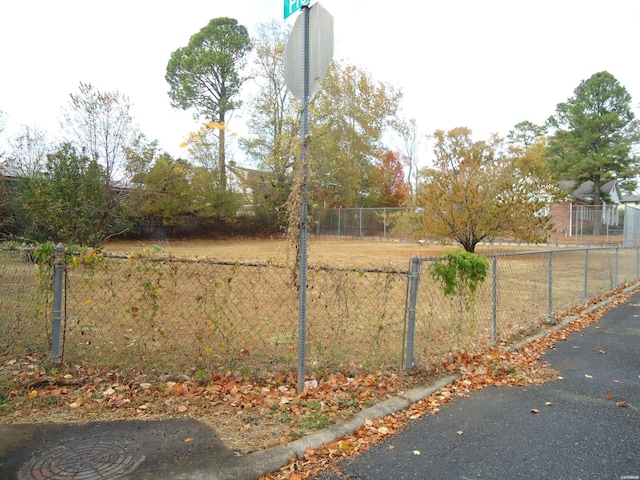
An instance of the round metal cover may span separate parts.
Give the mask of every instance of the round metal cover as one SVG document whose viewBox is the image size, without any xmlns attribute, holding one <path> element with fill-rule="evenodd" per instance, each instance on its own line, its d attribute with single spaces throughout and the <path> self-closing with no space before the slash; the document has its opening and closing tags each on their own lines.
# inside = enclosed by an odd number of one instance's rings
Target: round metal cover
<svg viewBox="0 0 640 480">
<path fill-rule="evenodd" d="M 99 480 L 116 479 L 134 471 L 144 459 L 144 455 L 139 455 L 133 446 L 125 442 L 106 441 L 98 439 L 86 439 L 73 441 L 34 455 L 23 465 L 18 473 L 18 480 Z"/>
</svg>

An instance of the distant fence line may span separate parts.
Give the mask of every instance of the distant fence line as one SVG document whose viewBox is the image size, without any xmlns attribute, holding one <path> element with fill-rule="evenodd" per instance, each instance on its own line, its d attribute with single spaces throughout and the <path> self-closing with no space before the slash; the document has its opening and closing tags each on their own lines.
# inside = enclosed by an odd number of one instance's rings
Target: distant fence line
<svg viewBox="0 0 640 480">
<path fill-rule="evenodd" d="M 19 250 L 0 250 L 0 350 L 3 356 L 39 353 L 54 362 L 60 359 L 71 364 L 125 368 L 149 372 L 199 374 L 203 372 L 233 370 L 256 375 L 265 370 L 294 370 L 297 363 L 297 287 L 291 267 L 267 264 L 180 260 L 174 258 L 105 256 L 71 257 L 52 266 L 32 264 Z M 429 273 L 433 258 L 409 258 L 407 270 L 310 267 L 308 276 L 306 364 L 309 375 L 335 369 L 370 369 L 390 366 L 411 368 L 425 365 L 453 350 L 482 348 L 497 342 L 508 342 L 545 327 L 548 319 L 593 297 L 639 279 L 640 248 L 600 247 L 491 255 L 489 278 L 479 289 L 472 313 L 461 308 L 460 298 L 444 295 L 442 287 Z M 57 288 L 52 279 L 58 274 Z"/>
<path fill-rule="evenodd" d="M 593 206 L 565 203 L 555 205 L 549 210 L 555 228 L 549 239 L 549 243 L 554 244 L 590 245 L 597 244 L 616 244 L 626 246 L 633 246 L 640 243 L 640 209 L 627 205 L 615 205 Z M 408 208 L 404 207 L 390 208 L 327 208 L 314 210 L 312 231 L 317 235 L 363 238 L 371 237 L 385 239 L 409 239 L 409 235 L 404 227 L 403 216 L 416 211 L 416 208 Z M 600 218 L 601 230 L 596 236 L 593 232 L 595 218 Z"/>
</svg>

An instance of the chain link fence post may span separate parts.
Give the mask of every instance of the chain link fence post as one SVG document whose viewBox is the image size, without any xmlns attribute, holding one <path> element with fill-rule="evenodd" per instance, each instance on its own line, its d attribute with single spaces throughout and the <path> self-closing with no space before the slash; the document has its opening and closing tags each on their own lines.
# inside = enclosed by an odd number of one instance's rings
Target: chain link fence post
<svg viewBox="0 0 640 480">
<path fill-rule="evenodd" d="M 584 279 L 584 290 L 583 301 L 587 303 L 588 297 L 588 283 L 589 261 L 589 246 L 587 246 L 585 250 L 585 258 Z"/>
<path fill-rule="evenodd" d="M 550 323 L 554 323 L 553 310 L 553 251 L 550 251 L 548 255 L 548 317 Z"/>
<path fill-rule="evenodd" d="M 406 310 L 408 319 L 407 340 L 407 349 L 406 354 L 405 369 L 407 373 L 411 372 L 415 365 L 414 352 L 414 347 L 415 325 L 416 315 L 417 295 L 419 282 L 421 261 L 419 255 L 415 254 L 411 257 L 410 265 L 409 282 L 409 289 L 408 304 Z"/>
<path fill-rule="evenodd" d="M 494 253 L 492 261 L 493 275 L 492 298 L 492 342 L 494 346 L 497 342 L 498 333 L 497 330 L 497 312 L 498 292 L 497 259 L 497 255 Z"/>
<path fill-rule="evenodd" d="M 620 247 L 616 246 L 615 253 L 615 263 L 614 280 L 614 284 L 612 288 L 616 288 L 618 285 L 618 275 L 619 255 L 619 248 Z"/>
<path fill-rule="evenodd" d="M 55 247 L 53 295 L 54 293 L 52 316 L 53 314 L 52 325 L 51 363 L 54 366 L 61 364 L 61 329 L 62 317 L 63 280 L 64 260 L 64 254 L 65 248 L 62 243 L 58 243 Z"/>
</svg>

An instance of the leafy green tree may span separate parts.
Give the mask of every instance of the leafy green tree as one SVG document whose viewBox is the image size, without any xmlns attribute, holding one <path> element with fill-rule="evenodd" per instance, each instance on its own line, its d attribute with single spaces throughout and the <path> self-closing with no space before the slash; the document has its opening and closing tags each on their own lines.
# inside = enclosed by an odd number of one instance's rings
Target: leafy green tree
<svg viewBox="0 0 640 480">
<path fill-rule="evenodd" d="M 13 177 L 13 181 L 4 181 L 0 183 L 0 213 L 3 217 L 0 221 L 5 235 L 23 235 L 24 222 L 20 214 L 22 209 L 16 199 L 21 197 L 20 188 L 27 179 L 43 174 L 46 164 L 46 157 L 51 148 L 45 133 L 35 128 L 23 126 L 17 134 L 8 140 L 8 149 L 2 160 L 0 173 Z"/>
<path fill-rule="evenodd" d="M 312 101 L 312 112 L 310 150 L 312 174 L 310 188 L 316 203 L 332 206 L 355 207 L 377 206 L 371 194 L 378 176 L 378 170 L 375 163 L 388 149 L 383 138 L 398 122 L 399 103 L 402 97 L 401 92 L 387 84 L 376 82 L 369 73 L 355 66 L 343 66 L 334 62 L 329 69 L 320 89 Z"/>
<path fill-rule="evenodd" d="M 415 236 L 427 235 L 437 239 L 450 239 L 458 243 L 468 252 L 473 253 L 477 244 L 483 240 L 497 237 L 512 238 L 521 241 L 544 241 L 551 226 L 549 217 L 544 214 L 550 195 L 548 183 L 520 168 L 519 158 L 511 155 L 505 147 L 503 140 L 494 135 L 487 141 L 474 141 L 468 128 L 460 127 L 447 132 L 439 130 L 434 133 L 434 168 L 426 169 L 422 172 L 424 181 L 419 190 L 417 204 L 420 208 L 419 213 L 415 214 Z"/>
<path fill-rule="evenodd" d="M 136 176 L 133 181 L 143 187 L 136 189 L 136 204 L 141 215 L 151 219 L 163 225 L 172 225 L 193 213 L 193 197 L 188 180 L 191 172 L 191 165 L 183 159 L 174 160 L 169 154 L 164 153 L 158 157 L 147 173 Z"/>
<path fill-rule="evenodd" d="M 524 151 L 525 151 L 540 137 L 545 136 L 547 129 L 546 125 L 537 125 L 529 121 L 522 121 L 515 125 L 513 130 L 511 130 L 507 136 L 507 140 L 509 144 Z"/>
<path fill-rule="evenodd" d="M 129 147 L 125 149 L 126 163 L 125 169 L 127 174 L 127 178 L 131 179 L 140 177 L 147 173 L 156 159 L 160 154 L 159 144 L 157 140 L 149 141 L 144 134 L 139 134 L 133 141 Z"/>
<path fill-rule="evenodd" d="M 213 19 L 202 29 L 192 36 L 187 46 L 173 52 L 167 65 L 165 79 L 170 84 L 169 96 L 173 107 L 187 110 L 192 108 L 196 109 L 197 113 L 209 120 L 226 127 L 227 114 L 239 106 L 238 95 L 243 82 L 239 72 L 244 66 L 245 58 L 252 46 L 246 29 L 234 19 L 223 17 Z M 218 137 L 219 185 L 222 190 L 226 190 L 227 186 L 225 154 L 225 128 L 220 128 Z"/>
<path fill-rule="evenodd" d="M 263 172 L 262 177 L 269 183 L 262 193 L 254 192 L 254 207 L 260 215 L 283 224 L 285 220 L 284 211 L 281 207 L 285 204 L 290 193 L 295 156 L 299 143 L 300 106 L 290 93 L 285 85 L 284 60 L 283 52 L 291 29 L 280 22 L 272 21 L 271 23 L 260 25 L 253 43 L 254 47 L 254 57 L 251 75 L 256 91 L 249 103 L 250 117 L 248 121 L 249 134 L 240 144 L 250 160 Z"/>
<path fill-rule="evenodd" d="M 75 147 L 67 143 L 60 146 L 56 152 L 47 155 L 44 171 L 20 178 L 17 196 L 12 206 L 21 229 L 19 234 L 33 241 L 46 241 L 50 240 L 95 247 L 102 246 L 109 238 L 122 232 L 126 226 L 119 203 L 114 200 L 115 193 L 107 186 L 107 175 L 104 167 L 95 160 L 78 153 Z"/>
<path fill-rule="evenodd" d="M 574 91 L 574 95 L 565 102 L 557 105 L 555 115 L 550 118 L 548 122 L 554 133 L 549 138 L 548 152 L 550 168 L 559 176 L 579 182 L 592 181 L 594 186 L 594 205 L 603 204 L 602 185 L 612 179 L 616 179 L 632 191 L 635 186 L 634 180 L 640 168 L 639 158 L 632 153 L 632 146 L 640 140 L 640 128 L 631 107 L 632 99 L 625 87 L 610 73 L 603 71 L 592 75 L 589 79 L 582 81 Z M 594 234 L 599 234 L 601 222 L 594 221 Z"/>
</svg>

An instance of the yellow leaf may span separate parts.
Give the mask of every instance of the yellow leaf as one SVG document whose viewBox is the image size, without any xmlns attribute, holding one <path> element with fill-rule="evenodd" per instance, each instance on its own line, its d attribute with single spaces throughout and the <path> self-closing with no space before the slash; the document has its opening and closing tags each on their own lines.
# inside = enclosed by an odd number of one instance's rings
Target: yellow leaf
<svg viewBox="0 0 640 480">
<path fill-rule="evenodd" d="M 382 435 L 388 435 L 390 432 L 388 427 L 383 426 L 379 428 L 378 429 L 378 433 L 380 433 Z"/>
<path fill-rule="evenodd" d="M 28 393 L 28 397 L 33 398 L 37 397 L 38 395 L 38 391 L 34 389 Z"/>
</svg>

